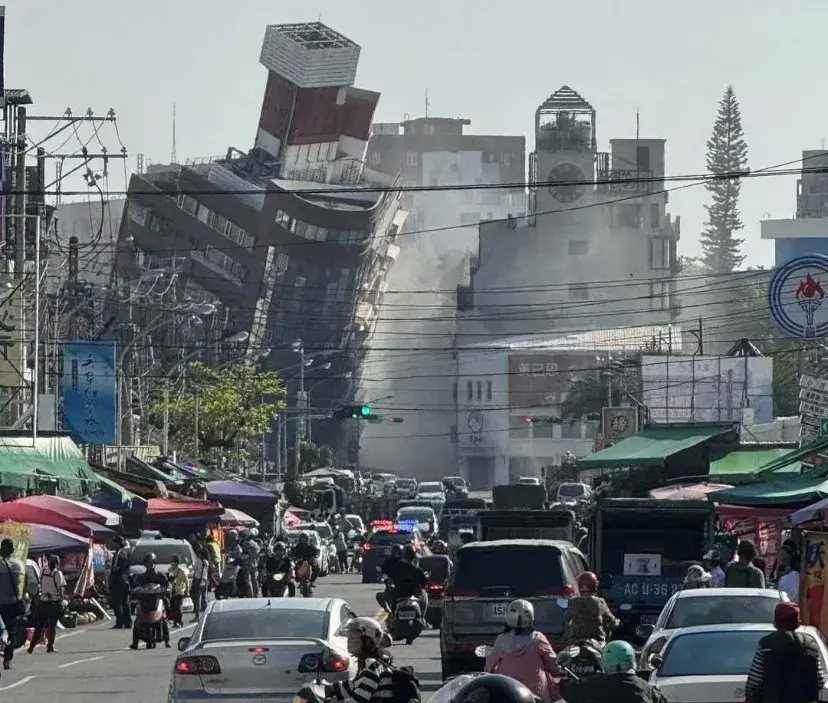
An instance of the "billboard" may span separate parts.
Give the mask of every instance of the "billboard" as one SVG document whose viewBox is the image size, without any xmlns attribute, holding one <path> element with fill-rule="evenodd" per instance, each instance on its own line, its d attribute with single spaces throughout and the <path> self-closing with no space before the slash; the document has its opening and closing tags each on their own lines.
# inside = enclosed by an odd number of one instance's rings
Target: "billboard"
<svg viewBox="0 0 828 703">
<path fill-rule="evenodd" d="M 643 355 L 641 367 L 643 393 L 642 402 L 649 408 L 649 420 L 655 423 L 712 422 L 741 421 L 744 407 L 752 409 L 754 423 L 770 422 L 773 418 L 772 385 L 773 374 L 771 357 L 729 357 L 707 356 Z"/>
<path fill-rule="evenodd" d="M 514 409 L 543 409 L 558 410 L 573 380 L 583 373 L 584 368 L 595 368 L 595 352 L 557 352 L 544 351 L 535 353 L 509 353 L 509 408 Z"/>
<path fill-rule="evenodd" d="M 116 348 L 115 342 L 78 341 L 66 343 L 63 349 L 62 400 L 62 414 L 64 427 L 68 430 L 75 441 L 82 444 L 110 444 L 116 442 L 117 404 Z"/>
</svg>

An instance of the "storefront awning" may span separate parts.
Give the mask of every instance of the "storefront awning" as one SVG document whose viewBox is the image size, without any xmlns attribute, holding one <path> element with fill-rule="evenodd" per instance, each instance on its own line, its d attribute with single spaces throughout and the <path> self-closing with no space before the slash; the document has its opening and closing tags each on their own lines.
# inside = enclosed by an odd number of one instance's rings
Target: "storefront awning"
<svg viewBox="0 0 828 703">
<path fill-rule="evenodd" d="M 796 508 L 807 505 L 828 497 L 828 478 L 823 471 L 816 475 L 810 475 L 782 478 L 770 481 L 741 486 L 709 494 L 709 500 L 719 503 L 747 506 L 772 506 Z"/>
<path fill-rule="evenodd" d="M 815 454 L 828 452 L 828 437 L 822 437 L 798 449 L 793 450 L 761 467 L 757 475 L 758 478 L 763 479 L 771 478 L 774 474 L 793 464 L 798 468 L 801 461 Z"/>
<path fill-rule="evenodd" d="M 743 483 L 755 480 L 757 475 L 768 465 L 777 463 L 779 459 L 791 453 L 790 448 L 764 448 L 760 449 L 740 448 L 715 461 L 710 462 L 710 479 L 732 483 Z M 799 475 L 800 471 L 798 460 L 780 466 L 779 471 Z"/>
<path fill-rule="evenodd" d="M 79 447 L 67 436 L 58 435 L 38 437 L 34 442 L 31 436 L 0 436 L 0 486 L 16 488 L 35 493 L 48 493 L 78 497 L 94 493 L 98 487 L 98 479 L 87 463 Z"/>
<path fill-rule="evenodd" d="M 624 466 L 663 466 L 669 457 L 725 434 L 732 432 L 732 427 L 717 424 L 713 425 L 698 424 L 698 425 L 651 427 L 608 448 L 586 456 L 578 461 L 579 468 L 619 467 Z"/>
</svg>

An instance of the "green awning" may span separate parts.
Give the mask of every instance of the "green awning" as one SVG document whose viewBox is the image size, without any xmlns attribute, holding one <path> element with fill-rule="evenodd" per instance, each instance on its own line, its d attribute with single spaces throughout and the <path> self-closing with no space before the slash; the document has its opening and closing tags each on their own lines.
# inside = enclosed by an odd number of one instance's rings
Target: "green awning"
<svg viewBox="0 0 828 703">
<path fill-rule="evenodd" d="M 0 436 L 0 485 L 32 492 L 45 492 L 72 497 L 78 497 L 94 493 L 99 488 L 99 479 L 89 466 L 80 448 L 67 436 L 41 436 L 34 442 L 31 436 L 11 436 Z"/>
<path fill-rule="evenodd" d="M 708 499 L 714 502 L 733 505 L 752 506 L 758 506 L 797 507 L 807 505 L 828 497 L 828 477 L 823 470 L 819 475 L 808 475 L 795 477 L 781 478 L 776 480 L 735 487 L 709 494 Z"/>
<path fill-rule="evenodd" d="M 766 448 L 762 449 L 738 449 L 717 460 L 710 463 L 710 480 L 728 483 L 749 481 L 755 479 L 757 474 L 766 466 L 777 461 L 791 453 L 790 449 L 782 448 Z M 800 468 L 798 460 L 779 467 L 779 473 L 800 475 Z"/>
<path fill-rule="evenodd" d="M 586 456 L 578 461 L 579 468 L 590 468 L 632 466 L 662 466 L 670 456 L 694 447 L 716 437 L 733 431 L 731 426 L 700 424 L 698 425 L 651 427 L 608 448 Z"/>
<path fill-rule="evenodd" d="M 771 478 L 775 473 L 794 463 L 798 464 L 804 459 L 814 454 L 828 452 L 828 437 L 822 437 L 798 449 L 790 451 L 785 455 L 763 466 L 757 474 L 757 478 L 766 479 Z"/>
</svg>

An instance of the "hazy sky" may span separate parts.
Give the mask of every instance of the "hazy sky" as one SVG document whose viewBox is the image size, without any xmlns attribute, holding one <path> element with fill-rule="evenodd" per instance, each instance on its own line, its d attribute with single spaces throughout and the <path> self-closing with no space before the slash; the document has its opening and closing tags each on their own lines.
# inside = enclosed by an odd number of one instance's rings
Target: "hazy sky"
<svg viewBox="0 0 828 703">
<path fill-rule="evenodd" d="M 375 119 L 390 122 L 423 114 L 425 89 L 429 91 L 432 115 L 470 117 L 472 132 L 526 135 L 531 146 L 534 109 L 562 83 L 577 89 L 596 109 L 600 149 L 607 149 L 609 137 L 634 137 L 636 108 L 641 113 L 641 136 L 667 138 L 668 173 L 695 173 L 704 169 L 704 153 L 717 103 L 727 82 L 734 85 L 741 107 L 752 169 L 799 158 L 802 148 L 819 148 L 828 132 L 824 50 L 828 1 L 698 0 L 691 2 L 636 0 L 563 2 L 556 0 L 411 0 L 343 0 L 6 0 L 6 86 L 29 88 L 38 114 L 93 108 L 98 114 L 113 106 L 120 117 L 119 128 L 131 155 L 142 152 L 152 161 L 168 161 L 171 143 L 171 103 L 178 103 L 178 158 L 221 154 L 231 144 L 247 150 L 252 144 L 266 76 L 257 59 L 266 24 L 322 20 L 362 45 L 357 85 L 383 93 Z M 748 264 L 771 264 L 771 244 L 759 239 L 759 220 L 763 216 L 788 217 L 795 211 L 795 180 L 791 176 L 746 180 L 741 195 Z M 682 217 L 681 253 L 696 255 L 707 195 L 702 186 L 671 195 L 671 212 Z"/>
</svg>

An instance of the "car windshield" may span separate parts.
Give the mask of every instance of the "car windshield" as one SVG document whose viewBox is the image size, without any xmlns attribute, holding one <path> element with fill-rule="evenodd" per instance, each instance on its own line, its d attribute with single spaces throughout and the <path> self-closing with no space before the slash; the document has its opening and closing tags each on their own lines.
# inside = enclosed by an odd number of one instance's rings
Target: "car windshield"
<svg viewBox="0 0 828 703">
<path fill-rule="evenodd" d="M 664 655 L 664 660 L 658 671 L 658 677 L 687 676 L 699 675 L 704 676 L 739 675 L 747 675 L 757 648 L 758 641 L 769 633 L 765 630 L 738 630 L 683 634 L 673 639 Z"/>
<path fill-rule="evenodd" d="M 584 495 L 584 486 L 580 484 L 562 484 L 558 490 L 558 494 L 563 497 L 578 497 Z"/>
<path fill-rule="evenodd" d="M 277 638 L 326 638 L 328 615 L 325 611 L 308 609 L 268 608 L 255 609 L 233 610 L 211 613 L 206 617 L 202 641 L 233 639 L 262 640 Z"/>
<path fill-rule="evenodd" d="M 442 484 L 435 482 L 427 482 L 425 483 L 421 483 L 419 487 L 419 493 L 439 493 L 443 491 Z"/>
<path fill-rule="evenodd" d="M 735 623 L 772 623 L 774 618 L 774 610 L 779 601 L 779 597 L 757 596 L 701 596 L 677 598 L 665 627 L 669 629 L 675 629 L 693 626 Z"/>
<path fill-rule="evenodd" d="M 398 519 L 403 520 L 412 520 L 425 521 L 434 519 L 434 513 L 432 509 L 411 507 L 412 508 L 403 508 L 398 511 Z"/>
<path fill-rule="evenodd" d="M 486 589 L 506 585 L 515 597 L 536 595 L 542 593 L 548 594 L 551 589 L 557 589 L 563 586 L 560 554 L 556 548 L 515 545 L 488 548 L 484 547 L 466 548 L 459 551 L 457 559 L 455 587 L 475 589 L 485 595 Z"/>
<path fill-rule="evenodd" d="M 175 544 L 152 543 L 150 544 L 139 544 L 134 547 L 130 554 L 130 563 L 134 565 L 143 564 L 144 558 L 149 554 L 155 554 L 157 563 L 160 564 L 170 564 L 173 556 L 177 556 L 181 564 L 191 566 L 192 564 L 192 554 L 189 545 L 185 543 Z"/>
</svg>

